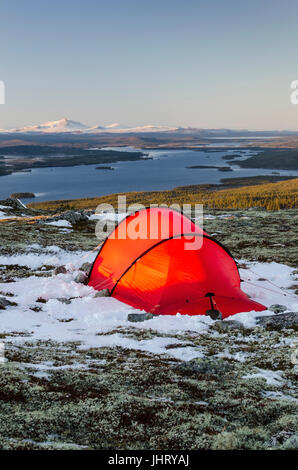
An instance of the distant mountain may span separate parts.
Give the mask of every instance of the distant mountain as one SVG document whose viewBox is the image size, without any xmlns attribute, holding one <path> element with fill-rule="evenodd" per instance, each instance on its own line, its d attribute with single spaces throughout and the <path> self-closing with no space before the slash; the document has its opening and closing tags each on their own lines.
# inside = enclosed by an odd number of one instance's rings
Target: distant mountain
<svg viewBox="0 0 298 470">
<path fill-rule="evenodd" d="M 54 121 L 50 121 L 43 123 L 39 125 L 28 126 L 21 128 L 14 129 L 10 129 L 10 132 L 27 133 L 35 132 L 42 133 L 53 133 L 70 132 L 85 131 L 89 128 L 82 123 L 65 118 L 60 120 Z"/>
<path fill-rule="evenodd" d="M 129 134 L 160 133 L 172 133 L 186 135 L 192 135 L 207 139 L 210 138 L 244 138 L 281 136 L 285 136 L 298 135 L 298 132 L 292 131 L 255 131 L 243 130 L 221 129 L 207 129 L 188 127 L 174 127 L 150 125 L 131 127 L 125 126 L 115 123 L 105 126 L 98 125 L 90 127 L 79 122 L 65 118 L 59 120 L 46 122 L 41 124 L 12 129 L 0 129 L 0 133 L 4 134 L 61 134 L 65 133 L 84 134 L 100 134 L 98 133 Z"/>
<path fill-rule="evenodd" d="M 106 126 L 97 126 L 89 127 L 82 123 L 65 118 L 58 120 L 45 122 L 41 124 L 11 129 L 0 129 L 0 133 L 25 133 L 27 134 L 34 133 L 101 133 L 105 132 L 112 133 L 133 133 L 154 132 L 169 131 L 176 130 L 178 129 L 165 126 L 158 126 L 150 125 L 134 127 L 133 128 L 124 126 L 122 126 L 116 122 Z"/>
</svg>

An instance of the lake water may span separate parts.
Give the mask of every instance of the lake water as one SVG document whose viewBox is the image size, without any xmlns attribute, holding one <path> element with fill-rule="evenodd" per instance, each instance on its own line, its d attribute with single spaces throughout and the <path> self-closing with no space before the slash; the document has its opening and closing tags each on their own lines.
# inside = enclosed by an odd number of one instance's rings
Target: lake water
<svg viewBox="0 0 298 470">
<path fill-rule="evenodd" d="M 28 173 L 15 173 L 10 176 L 0 176 L 0 199 L 4 199 L 14 192 L 32 192 L 36 194 L 34 201 L 39 201 L 88 197 L 94 197 L 112 193 L 133 191 L 170 189 L 179 186 L 207 183 L 219 183 L 222 178 L 226 178 L 272 174 L 272 170 L 250 169 L 242 169 L 233 165 L 232 161 L 225 161 L 222 157 L 228 154 L 240 154 L 245 158 L 256 153 L 248 150 L 231 149 L 217 152 L 207 152 L 203 150 L 196 151 L 190 150 L 163 150 L 143 151 L 154 159 L 142 159 L 138 161 L 114 163 L 110 165 L 116 170 L 95 170 L 96 165 L 83 165 L 72 167 L 59 167 L 35 169 Z M 234 170 L 230 172 L 223 172 L 216 169 L 187 169 L 186 167 L 193 165 L 204 165 L 231 166 Z M 280 175 L 292 175 L 298 177 L 298 171 L 279 170 Z"/>
</svg>

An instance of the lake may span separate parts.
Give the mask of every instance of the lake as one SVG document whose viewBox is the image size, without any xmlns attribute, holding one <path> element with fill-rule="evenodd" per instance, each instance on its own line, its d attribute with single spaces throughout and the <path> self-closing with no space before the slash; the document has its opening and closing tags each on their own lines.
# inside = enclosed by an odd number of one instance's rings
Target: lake
<svg viewBox="0 0 298 470">
<path fill-rule="evenodd" d="M 219 183 L 222 178 L 228 178 L 271 174 L 276 170 L 260 169 L 243 169 L 233 165 L 232 161 L 226 161 L 222 157 L 229 154 L 241 154 L 243 159 L 256 153 L 255 151 L 234 148 L 221 151 L 211 152 L 200 150 L 143 150 L 150 157 L 136 161 L 112 163 L 104 166 L 112 166 L 115 170 L 96 170 L 96 165 L 83 165 L 71 167 L 56 167 L 35 169 L 28 173 L 14 173 L 10 175 L 0 177 L 0 199 L 4 199 L 12 193 L 19 192 L 32 192 L 36 194 L 34 201 L 39 201 L 88 197 L 94 197 L 119 192 L 160 190 L 194 184 Z M 231 166 L 234 171 L 224 172 L 215 169 L 187 169 L 186 167 L 192 165 L 204 165 Z M 292 175 L 298 177 L 298 171 L 277 170 L 282 175 Z"/>
</svg>

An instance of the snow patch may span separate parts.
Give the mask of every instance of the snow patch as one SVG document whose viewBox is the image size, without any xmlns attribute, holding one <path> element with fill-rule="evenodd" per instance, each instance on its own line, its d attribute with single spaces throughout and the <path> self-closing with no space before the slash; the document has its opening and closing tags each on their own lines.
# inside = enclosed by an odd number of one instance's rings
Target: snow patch
<svg viewBox="0 0 298 470">
<path fill-rule="evenodd" d="M 50 225 L 60 227 L 72 227 L 71 223 L 70 222 L 66 220 L 60 219 L 60 220 L 49 222 L 45 222 L 46 225 Z"/>
<path fill-rule="evenodd" d="M 83 251 L 69 252 L 54 246 L 54 247 L 49 246 L 44 252 L 31 252 L 32 246 L 27 248 L 26 252 L 24 253 L 11 256 L 0 255 L 0 265 L 13 265 L 26 266 L 32 269 L 36 269 L 44 265 L 53 266 L 66 265 L 70 267 L 86 261 L 92 262 L 94 258 L 94 253 Z"/>
<path fill-rule="evenodd" d="M 281 372 L 274 371 L 262 369 L 257 368 L 257 372 L 249 374 L 242 376 L 243 379 L 260 378 L 265 379 L 268 385 L 281 386 L 285 383 Z"/>
<path fill-rule="evenodd" d="M 219 333 L 209 328 L 215 323 L 210 317 L 181 315 L 154 317 L 150 320 L 138 323 L 132 323 L 127 320 L 127 314 L 139 311 L 111 297 L 95 297 L 96 291 L 91 287 L 74 282 L 78 267 L 85 261 L 93 261 L 95 256 L 94 252 L 77 251 L 73 252 L 66 251 L 56 246 L 43 247 L 37 244 L 28 245 L 26 252 L 10 256 L 0 255 L 0 264 L 26 266 L 33 270 L 46 265 L 56 266 L 67 265 L 71 269 L 68 273 L 50 277 L 31 276 L 27 278 L 18 279 L 13 283 L 0 283 L 0 290 L 14 295 L 13 300 L 19 305 L 8 307 L 0 313 L 1 332 L 25 332 L 26 336 L 16 336 L 9 338 L 11 342 L 19 343 L 28 339 L 35 340 L 51 340 L 59 342 L 80 341 L 81 348 L 98 347 L 121 347 L 131 349 L 137 349 L 155 354 L 166 354 L 178 360 L 189 360 L 204 355 L 199 347 L 188 346 L 180 340 L 177 347 L 167 348 L 177 342 L 177 338 L 169 337 L 185 333 L 197 335 L 207 333 L 216 337 Z M 247 279 L 243 284 L 243 288 L 254 300 L 259 301 L 268 306 L 273 303 L 283 303 L 291 310 L 295 304 L 292 295 L 284 296 L 284 293 L 290 293 L 288 288 L 293 282 L 293 268 L 275 263 L 246 263 L 252 271 L 241 269 L 241 277 Z M 226 320 L 238 320 L 248 327 L 255 327 L 256 318 L 265 315 L 272 315 L 272 311 L 239 313 Z M 226 350 L 216 355 L 217 357 L 228 358 L 242 362 L 247 361 L 248 353 L 238 352 L 232 353 Z M 156 331 L 163 335 L 149 339 L 134 338 L 133 330 L 149 330 Z M 276 293 L 261 288 L 265 285 L 273 288 L 270 280 L 283 288 L 275 287 Z M 266 380 L 279 381 L 279 377 L 275 375 L 270 378 L 267 373 Z M 257 376 L 264 376 L 265 371 L 257 370 Z M 252 279 L 256 287 L 250 286 L 248 279 Z M 41 297 L 46 303 L 36 302 Z M 268 281 L 259 281 L 265 276 Z M 66 304 L 62 299 L 66 299 L 70 302 Z M 127 336 L 127 328 L 132 333 Z M 35 311 L 37 306 L 42 310 Z M 110 217 L 106 212 L 105 217 Z"/>
</svg>

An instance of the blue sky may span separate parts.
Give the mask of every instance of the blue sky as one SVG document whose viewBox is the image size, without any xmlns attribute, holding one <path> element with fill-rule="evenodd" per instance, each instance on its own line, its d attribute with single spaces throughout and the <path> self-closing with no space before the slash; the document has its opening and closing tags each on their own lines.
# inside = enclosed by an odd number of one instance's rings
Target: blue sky
<svg viewBox="0 0 298 470">
<path fill-rule="evenodd" d="M 0 127 L 14 127 L 67 117 L 91 125 L 117 122 L 128 125 L 142 125 L 147 124 L 264 129 L 298 129 L 298 107 L 290 103 L 290 82 L 298 78 L 297 44 L 298 22 L 298 2 L 291 0 L 183 0 L 105 0 L 52 0 L 48 2 L 37 0 L 2 0 L 0 4 L 0 78 L 6 85 L 6 104 L 0 106 Z"/>
</svg>

